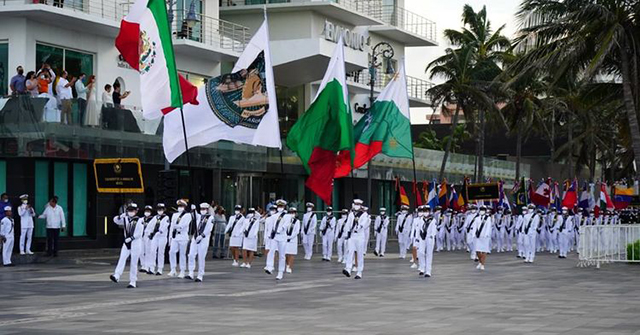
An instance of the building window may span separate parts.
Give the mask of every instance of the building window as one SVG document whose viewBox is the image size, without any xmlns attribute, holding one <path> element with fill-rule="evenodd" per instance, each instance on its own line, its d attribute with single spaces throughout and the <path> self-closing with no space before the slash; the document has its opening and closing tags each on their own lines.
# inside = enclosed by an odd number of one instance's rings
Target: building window
<svg viewBox="0 0 640 335">
<path fill-rule="evenodd" d="M 192 73 L 181 71 L 179 71 L 179 75 L 180 74 L 192 84 L 198 88 L 204 85 L 207 78 L 207 77 L 200 75 Z"/>
<path fill-rule="evenodd" d="M 8 43 L 4 42 L 0 42 L 0 96 L 7 95 L 8 93 L 8 87 L 10 71 L 8 67 Z"/>
<path fill-rule="evenodd" d="M 204 12 L 204 5 L 202 0 L 178 0 L 176 3 L 176 22 L 172 23 L 173 27 L 180 28 L 175 30 L 178 38 L 187 38 L 199 42 L 203 41 L 202 25 L 205 24 L 206 17 L 202 15 Z M 189 12 L 192 1 L 195 3 L 195 14 L 199 21 L 193 27 L 189 28 L 187 24 L 186 18 Z"/>
<path fill-rule="evenodd" d="M 301 114 L 305 111 L 305 106 L 304 99 L 305 95 L 304 90 L 304 85 L 289 88 L 277 86 L 276 91 L 278 105 L 279 119 L 283 138 L 287 136 L 288 132 L 298 119 Z"/>
<path fill-rule="evenodd" d="M 67 71 L 70 76 L 77 76 L 81 73 L 85 73 L 87 77 L 94 74 L 94 56 L 93 54 L 42 44 L 38 43 L 36 46 L 36 63 L 35 68 L 38 69 L 45 63 L 49 64 L 55 73 L 58 75 L 63 71 Z"/>
</svg>

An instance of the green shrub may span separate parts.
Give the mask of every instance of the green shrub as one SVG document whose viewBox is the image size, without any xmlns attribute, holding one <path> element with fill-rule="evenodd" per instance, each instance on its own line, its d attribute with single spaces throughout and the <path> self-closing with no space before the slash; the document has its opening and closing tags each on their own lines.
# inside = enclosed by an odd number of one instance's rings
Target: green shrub
<svg viewBox="0 0 640 335">
<path fill-rule="evenodd" d="M 629 260 L 633 260 L 635 261 L 640 260 L 640 240 L 637 240 L 636 242 L 628 244 L 627 247 L 627 259 Z"/>
</svg>

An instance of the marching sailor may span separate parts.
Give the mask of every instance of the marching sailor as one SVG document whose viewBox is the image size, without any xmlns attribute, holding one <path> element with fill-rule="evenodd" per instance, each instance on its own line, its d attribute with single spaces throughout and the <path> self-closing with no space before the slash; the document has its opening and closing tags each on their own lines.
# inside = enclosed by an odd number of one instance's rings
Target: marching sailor
<svg viewBox="0 0 640 335">
<path fill-rule="evenodd" d="M 152 230 L 149 234 L 150 246 L 150 250 L 147 256 L 150 265 L 148 274 L 162 275 L 164 267 L 164 260 L 166 247 L 168 239 L 170 221 L 169 220 L 169 216 L 165 214 L 165 207 L 164 203 L 158 203 L 156 206 L 156 214 L 150 222 L 148 228 L 152 226 Z"/>
<path fill-rule="evenodd" d="M 399 258 L 405 259 L 410 243 L 410 238 L 409 236 L 411 232 L 413 218 L 409 210 L 409 206 L 405 205 L 401 205 L 401 212 L 397 218 L 397 224 L 395 228 L 395 232 L 398 238 L 399 248 Z"/>
<path fill-rule="evenodd" d="M 179 278 L 184 278 L 187 267 L 187 255 L 186 253 L 189 240 L 188 232 L 190 223 L 191 223 L 193 214 L 187 209 L 188 204 L 185 200 L 181 199 L 177 201 L 177 213 L 174 213 L 171 220 L 170 233 L 170 247 L 169 251 L 170 265 L 170 271 L 169 276 L 174 277 L 176 276 L 176 259 L 179 255 L 179 266 L 180 272 L 178 275 Z"/>
<path fill-rule="evenodd" d="M 265 271 L 267 274 L 271 274 L 274 269 L 274 262 L 276 251 L 278 254 L 279 259 L 278 264 L 278 273 L 276 279 L 281 280 L 285 271 L 286 261 L 286 254 L 287 238 L 286 234 L 289 227 L 290 221 L 287 217 L 287 212 L 285 211 L 286 201 L 280 199 L 276 201 L 276 213 L 268 218 L 265 224 L 265 235 L 268 234 L 270 242 L 270 251 L 267 256 Z"/>
<path fill-rule="evenodd" d="M 12 252 L 14 244 L 14 230 L 15 224 L 14 220 L 12 216 L 12 210 L 11 206 L 6 206 L 3 208 L 5 216 L 0 221 L 0 242 L 2 242 L 2 257 L 4 266 L 13 266 L 11 259 Z"/>
<path fill-rule="evenodd" d="M 140 271 L 144 273 L 151 274 L 150 267 L 150 253 L 151 243 L 149 237 L 149 235 L 153 230 L 150 223 L 153 218 L 152 214 L 153 206 L 147 205 L 144 209 L 144 215 L 141 221 L 143 224 L 142 249 L 141 258 L 140 256 L 141 269 Z"/>
<path fill-rule="evenodd" d="M 369 213 L 369 208 L 366 206 L 362 206 L 363 210 L 366 216 L 367 216 L 367 220 L 365 221 L 367 225 L 365 228 L 364 233 L 364 256 L 366 256 L 368 250 L 370 238 L 370 234 L 371 226 L 370 228 L 371 222 L 371 217 Z"/>
<path fill-rule="evenodd" d="M 286 233 L 287 238 L 286 257 L 286 262 L 287 266 L 285 271 L 288 273 L 292 273 L 292 270 L 295 257 L 298 252 L 298 237 L 300 233 L 301 229 L 301 225 L 300 221 L 297 217 L 297 208 L 291 207 L 288 212 L 288 218 L 289 222 L 288 227 Z"/>
<path fill-rule="evenodd" d="M 361 279 L 363 274 L 364 266 L 364 230 L 367 225 L 368 216 L 364 212 L 362 208 L 363 201 L 359 199 L 355 199 L 352 206 L 352 210 L 349 214 L 345 226 L 345 232 L 347 235 L 345 238 L 348 244 L 348 249 L 346 255 L 347 259 L 343 273 L 345 276 L 350 277 L 354 262 L 354 258 L 357 257 L 357 273 L 354 279 Z"/>
<path fill-rule="evenodd" d="M 534 261 L 536 250 L 536 240 L 540 226 L 541 216 L 540 210 L 531 209 L 529 213 L 524 217 L 523 227 L 524 241 L 523 239 L 525 254 L 524 253 L 525 263 L 533 263 Z"/>
<path fill-rule="evenodd" d="M 417 221 L 421 223 L 418 235 L 419 242 L 418 245 L 419 272 L 420 276 L 431 277 L 434 246 L 438 232 L 437 221 L 437 217 L 429 214 L 430 213 L 424 209 L 428 206 L 422 206 L 422 214 Z"/>
<path fill-rule="evenodd" d="M 507 247 L 504 251 L 513 252 L 513 230 L 514 232 L 513 225 L 513 219 L 512 214 L 510 209 L 506 209 L 503 217 L 502 218 L 503 224 L 502 222 L 501 229 L 503 230 L 502 234 L 505 240 L 503 247 Z"/>
<path fill-rule="evenodd" d="M 480 270 L 485 270 L 486 258 L 487 255 L 490 251 L 491 239 L 493 226 L 492 217 L 488 212 L 486 206 L 481 206 L 479 213 L 475 218 L 472 225 L 472 235 L 474 239 L 473 244 L 474 251 L 477 255 L 479 262 L 476 268 Z"/>
<path fill-rule="evenodd" d="M 446 221 L 445 230 L 445 235 L 446 245 L 447 251 L 455 250 L 455 226 L 456 221 L 455 212 L 454 214 L 450 208 L 445 211 L 445 223 Z"/>
<path fill-rule="evenodd" d="M 567 207 L 562 207 L 562 214 L 558 218 L 556 224 L 558 237 L 559 247 L 559 258 L 566 258 L 568 252 L 570 247 L 571 236 L 573 235 L 574 229 L 574 221 L 572 216 L 569 216 L 568 209 Z"/>
<path fill-rule="evenodd" d="M 264 257 L 267 258 L 269 253 L 271 249 L 272 241 L 270 233 L 274 227 L 270 226 L 273 221 L 268 219 L 277 213 L 277 206 L 274 204 L 269 207 L 269 211 L 267 217 L 263 218 L 264 222 L 264 231 L 263 235 L 264 251 Z M 265 271 L 267 268 L 265 265 Z"/>
<path fill-rule="evenodd" d="M 380 215 L 376 217 L 374 225 L 376 240 L 376 244 L 374 252 L 376 256 L 384 257 L 384 252 L 385 254 L 388 232 L 389 218 L 386 214 L 386 208 L 382 207 L 380 210 Z"/>
<path fill-rule="evenodd" d="M 335 232 L 336 224 L 336 219 L 333 214 L 332 207 L 326 207 L 326 215 L 322 219 L 320 226 L 321 236 L 322 234 L 323 256 L 323 261 L 331 261 L 333 249 L 333 244 Z"/>
<path fill-rule="evenodd" d="M 561 213 L 557 213 L 556 209 L 552 208 L 547 216 L 547 226 L 548 228 L 546 244 L 547 246 L 547 250 L 551 253 L 557 253 L 559 248 L 558 239 L 558 231 L 556 225 Z"/>
<path fill-rule="evenodd" d="M 437 232 L 436 241 L 437 251 L 439 252 L 444 250 L 445 244 L 446 232 L 446 228 L 449 223 L 450 216 L 446 214 L 445 210 L 438 206 L 436 212 L 434 216 L 437 220 Z"/>
<path fill-rule="evenodd" d="M 239 266 L 240 249 L 242 248 L 242 244 L 244 235 L 243 230 L 243 225 L 244 217 L 242 213 L 242 205 L 236 205 L 235 208 L 234 215 L 229 217 L 229 222 L 226 227 L 225 234 L 230 234 L 230 240 L 229 244 L 233 259 L 232 266 L 237 267 Z"/>
<path fill-rule="evenodd" d="M 517 258 L 525 259 L 524 236 L 524 226 L 525 216 L 527 216 L 529 208 L 524 206 L 521 209 L 521 214 L 517 216 L 516 221 L 515 229 L 516 239 L 516 245 L 518 253 Z M 532 204 L 528 206 L 533 208 Z"/>
<path fill-rule="evenodd" d="M 317 220 L 317 215 L 313 212 L 314 204 L 310 202 L 306 202 L 306 211 L 303 216 L 302 226 L 302 230 L 300 233 L 302 239 L 302 243 L 304 251 L 304 259 L 309 261 L 312 257 L 313 251 L 313 247 L 315 240 Z"/>
<path fill-rule="evenodd" d="M 116 268 L 113 275 L 109 276 L 113 282 L 118 283 L 126 265 L 127 260 L 130 256 L 130 281 L 127 288 L 136 288 L 138 265 L 139 258 L 142 252 L 142 239 L 144 227 L 143 220 L 136 216 L 139 207 L 134 203 L 130 203 L 126 209 L 126 213 L 121 214 L 113 219 L 114 223 L 123 228 L 124 236 L 124 241 Z"/>
<path fill-rule="evenodd" d="M 260 214 L 256 212 L 254 208 L 249 208 L 248 213 L 244 220 L 243 225 L 243 244 L 242 248 L 243 256 L 243 262 L 241 266 L 250 269 L 254 258 L 254 254 L 257 250 L 258 238 L 258 233 L 260 225 Z"/>
<path fill-rule="evenodd" d="M 413 219 L 412 223 L 412 227 L 410 235 L 411 246 L 412 252 L 411 269 L 419 269 L 418 263 L 419 261 L 418 257 L 419 237 L 419 232 L 422 226 L 422 222 L 423 222 L 420 218 L 425 215 L 430 214 L 431 209 L 428 205 L 423 207 L 422 211 L 418 208 L 415 209 L 416 215 Z M 437 222 L 438 218 L 435 214 L 433 215 Z"/>
<path fill-rule="evenodd" d="M 341 212 L 341 218 L 337 221 L 335 238 L 336 242 L 338 258 L 338 263 L 346 263 L 345 250 L 345 236 L 346 238 L 345 230 L 345 226 L 349 213 L 348 209 L 343 209 Z"/>
<path fill-rule="evenodd" d="M 190 224 L 189 231 L 190 242 L 188 260 L 188 276 L 185 278 L 192 280 L 194 279 L 194 272 L 196 265 L 196 258 L 197 256 L 198 270 L 198 274 L 194 281 L 201 282 L 205 273 L 205 261 L 209 246 L 211 234 L 214 226 L 214 216 L 209 214 L 210 205 L 207 203 L 200 203 L 200 213 L 197 217 L 195 223 Z"/>
<path fill-rule="evenodd" d="M 31 251 L 32 238 L 33 234 L 34 223 L 33 219 L 36 215 L 34 210 L 32 206 L 28 203 L 28 194 L 24 194 L 19 197 L 22 203 L 18 208 L 18 215 L 20 216 L 20 220 L 21 232 L 19 246 L 21 255 L 27 254 L 29 255 L 33 254 Z"/>
<path fill-rule="evenodd" d="M 471 205 L 468 213 L 465 219 L 465 223 L 464 228 L 465 226 L 466 239 L 467 249 L 470 254 L 470 258 L 475 261 L 479 260 L 478 259 L 475 249 L 475 245 L 474 244 L 475 240 L 473 230 L 473 225 L 479 215 L 477 211 L 477 205 Z"/>
</svg>

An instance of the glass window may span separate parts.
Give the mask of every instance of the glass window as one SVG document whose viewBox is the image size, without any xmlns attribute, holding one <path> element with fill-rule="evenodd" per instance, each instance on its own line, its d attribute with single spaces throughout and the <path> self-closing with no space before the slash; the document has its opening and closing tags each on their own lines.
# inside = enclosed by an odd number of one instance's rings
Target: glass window
<svg viewBox="0 0 640 335">
<path fill-rule="evenodd" d="M 59 47 L 52 46 L 41 44 L 36 44 L 36 63 L 35 68 L 39 69 L 43 63 L 48 63 L 58 76 L 64 69 L 68 72 L 70 76 L 77 76 L 81 73 L 85 73 L 87 77 L 94 74 L 94 58 L 93 54 L 70 50 Z"/>
<path fill-rule="evenodd" d="M 64 50 L 61 48 L 45 45 L 40 44 L 36 44 L 36 61 L 35 68 L 40 69 L 43 63 L 49 64 L 51 68 L 57 75 L 61 73 L 64 69 Z"/>
<path fill-rule="evenodd" d="M 172 26 L 181 28 L 177 32 L 177 36 L 183 38 L 188 38 L 195 41 L 202 42 L 202 27 L 203 21 L 207 19 L 203 15 L 203 0 L 181 0 L 176 2 L 176 21 Z M 189 12 L 192 1 L 195 3 L 195 12 L 196 16 L 199 21 L 193 27 L 189 28 L 186 21 L 186 18 Z"/>
<path fill-rule="evenodd" d="M 304 85 L 289 88 L 277 86 L 276 89 L 279 116 L 282 134 L 283 138 L 287 136 L 288 132 L 298 119 L 299 116 L 305 111 L 304 98 Z"/>
<path fill-rule="evenodd" d="M 85 73 L 87 77 L 93 75 L 93 55 L 70 50 L 65 50 L 65 69 L 70 75 L 77 76 L 81 73 Z"/>
<path fill-rule="evenodd" d="M 10 72 L 8 66 L 8 43 L 0 43 L 0 96 L 8 94 L 8 88 L 9 78 Z"/>
</svg>

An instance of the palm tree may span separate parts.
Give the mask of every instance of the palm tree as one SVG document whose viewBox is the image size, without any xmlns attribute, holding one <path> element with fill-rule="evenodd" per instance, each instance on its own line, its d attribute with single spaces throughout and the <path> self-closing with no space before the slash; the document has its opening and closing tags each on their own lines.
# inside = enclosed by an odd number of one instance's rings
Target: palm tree
<svg viewBox="0 0 640 335">
<path fill-rule="evenodd" d="M 554 83 L 569 75 L 587 83 L 597 76 L 614 76 L 620 82 L 625 115 L 629 128 L 632 149 L 635 157 L 636 165 L 640 167 L 640 127 L 638 123 L 638 107 L 640 103 L 638 57 L 640 50 L 640 22 L 640 1 L 609 0 L 523 0 L 517 15 L 522 27 L 516 40 L 529 52 L 513 67 L 524 72 L 529 68 L 552 69 L 549 73 Z M 640 177 L 640 169 L 636 169 L 636 176 Z"/>
</svg>

